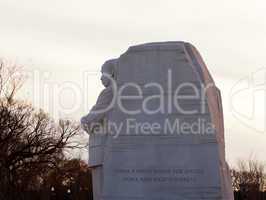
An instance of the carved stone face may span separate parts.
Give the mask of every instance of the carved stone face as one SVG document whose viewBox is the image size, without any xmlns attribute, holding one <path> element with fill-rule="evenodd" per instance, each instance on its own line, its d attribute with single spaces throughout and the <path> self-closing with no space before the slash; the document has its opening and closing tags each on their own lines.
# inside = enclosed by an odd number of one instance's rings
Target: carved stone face
<svg viewBox="0 0 266 200">
<path fill-rule="evenodd" d="M 106 87 L 108 87 L 111 83 L 111 79 L 113 78 L 114 74 L 115 62 L 116 60 L 114 59 L 112 60 L 106 61 L 103 65 L 101 70 L 102 74 L 101 78 L 102 84 Z"/>
<path fill-rule="evenodd" d="M 105 86 L 103 87 L 108 87 L 111 83 L 110 78 L 108 78 L 112 76 L 102 75 L 101 78 L 102 84 Z"/>
</svg>

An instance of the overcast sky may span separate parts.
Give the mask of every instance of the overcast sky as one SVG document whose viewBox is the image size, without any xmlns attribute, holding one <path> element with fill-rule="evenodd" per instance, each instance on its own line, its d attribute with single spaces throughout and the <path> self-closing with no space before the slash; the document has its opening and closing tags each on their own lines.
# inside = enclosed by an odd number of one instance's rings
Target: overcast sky
<svg viewBox="0 0 266 200">
<path fill-rule="evenodd" d="M 264 69 L 266 65 L 265 57 L 266 51 L 266 3 L 262 0 L 203 0 L 199 1 L 191 0 L 182 1 L 176 0 L 122 0 L 118 1 L 62 0 L 0 0 L 0 57 L 23 66 L 29 73 L 29 79 L 20 95 L 34 102 L 35 106 L 43 107 L 55 117 L 71 117 L 77 120 L 94 104 L 99 93 L 102 88 L 99 78 L 101 66 L 105 60 L 117 57 L 121 54 L 131 45 L 155 41 L 165 41 L 182 40 L 191 42 L 198 48 L 222 93 L 224 106 L 226 147 L 227 157 L 232 162 L 239 158 L 247 158 L 251 155 L 255 155 L 261 160 L 266 153 L 265 114 L 266 110 L 265 87 L 260 83 L 265 83 Z M 84 81 L 84 71 L 89 72 L 89 79 Z M 88 80 L 89 87 L 83 87 Z M 88 97 L 83 96 L 89 93 Z M 229 102 L 233 102 L 232 107 Z"/>
</svg>

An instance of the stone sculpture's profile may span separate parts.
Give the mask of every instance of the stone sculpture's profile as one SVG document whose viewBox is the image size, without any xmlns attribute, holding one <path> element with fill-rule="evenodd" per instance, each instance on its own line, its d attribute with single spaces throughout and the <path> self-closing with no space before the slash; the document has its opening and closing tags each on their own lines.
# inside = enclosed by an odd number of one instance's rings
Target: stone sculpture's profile
<svg viewBox="0 0 266 200">
<path fill-rule="evenodd" d="M 108 85 L 101 95 L 89 114 L 81 120 L 84 129 L 90 133 L 89 146 L 89 164 L 93 170 L 94 199 L 99 200 L 221 200 L 233 200 L 233 195 L 229 170 L 225 157 L 224 129 L 222 108 L 220 92 L 216 86 L 202 58 L 194 46 L 185 42 L 161 42 L 157 43 L 150 43 L 131 47 L 117 59 L 107 62 L 107 66 L 113 66 L 110 75 L 115 78 L 117 92 L 113 93 L 112 86 L 109 93 Z M 106 123 L 112 127 L 102 134 L 95 134 L 91 127 L 94 122 L 98 122 L 106 118 Z M 115 98 L 110 109 L 102 109 L 109 106 Z M 103 112 L 92 112 L 101 110 Z"/>
<path fill-rule="evenodd" d="M 101 70 L 102 74 L 101 79 L 102 83 L 105 87 L 99 96 L 96 103 L 87 115 L 81 118 L 81 124 L 84 130 L 90 135 L 89 142 L 89 167 L 91 167 L 93 180 L 93 187 L 94 199 L 98 199 L 101 191 L 102 185 L 103 173 L 102 169 L 105 143 L 107 138 L 106 132 L 96 133 L 94 132 L 94 128 L 98 128 L 98 126 L 105 127 L 105 121 L 108 117 L 109 112 L 110 112 L 113 99 L 113 93 L 112 82 L 114 79 L 116 60 L 114 59 L 105 62 L 103 65 Z"/>
<path fill-rule="evenodd" d="M 113 81 L 114 79 L 115 64 L 116 60 L 114 58 L 113 60 L 109 60 L 104 63 L 101 70 L 102 73 L 101 80 L 105 88 L 100 94 L 95 105 L 92 108 L 90 112 L 86 116 L 82 117 L 81 122 L 82 127 L 90 134 L 93 132 L 93 124 L 97 124 L 103 120 L 107 115 L 110 110 L 110 106 L 113 99 L 112 79 Z"/>
</svg>

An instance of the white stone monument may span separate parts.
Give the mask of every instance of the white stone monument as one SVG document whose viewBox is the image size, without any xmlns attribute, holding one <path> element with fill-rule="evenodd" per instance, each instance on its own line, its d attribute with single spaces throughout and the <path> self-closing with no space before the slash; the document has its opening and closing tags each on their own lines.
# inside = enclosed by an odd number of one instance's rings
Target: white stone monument
<svg viewBox="0 0 266 200">
<path fill-rule="evenodd" d="M 106 116 L 104 143 L 102 136 L 92 133 L 93 137 L 90 143 L 89 156 L 92 161 L 100 157 L 100 175 L 94 174 L 93 184 L 98 186 L 94 190 L 96 200 L 216 200 L 233 200 L 233 194 L 229 169 L 225 159 L 225 153 L 223 115 L 220 92 L 209 73 L 207 68 L 198 52 L 191 44 L 184 42 L 164 42 L 139 45 L 131 47 L 115 61 L 115 73 L 114 77 L 116 84 L 112 89 L 113 99 L 111 109 Z M 82 123 L 86 126 L 89 122 L 83 119 Z"/>
</svg>

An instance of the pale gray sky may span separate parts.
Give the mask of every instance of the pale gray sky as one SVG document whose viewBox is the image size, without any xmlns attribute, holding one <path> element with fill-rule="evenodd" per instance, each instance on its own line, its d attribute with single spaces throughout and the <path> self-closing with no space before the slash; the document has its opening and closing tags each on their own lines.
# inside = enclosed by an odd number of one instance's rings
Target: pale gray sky
<svg viewBox="0 0 266 200">
<path fill-rule="evenodd" d="M 78 120 L 81 115 L 87 112 L 87 109 L 93 105 L 101 89 L 99 78 L 100 67 L 105 60 L 119 56 L 131 45 L 155 41 L 183 40 L 191 42 L 197 47 L 204 58 L 218 86 L 222 92 L 224 105 L 227 155 L 230 161 L 253 154 L 262 160 L 266 152 L 266 135 L 264 127 L 265 123 L 265 96 L 256 94 L 254 99 L 252 79 L 244 79 L 251 90 L 246 89 L 243 93 L 235 96 L 234 111 L 230 105 L 232 98 L 231 91 L 240 79 L 253 76 L 253 73 L 266 66 L 265 56 L 266 48 L 266 2 L 262 0 L 203 0 L 199 1 L 161 0 L 132 1 L 126 0 L 113 1 L 67 0 L 0 0 L 0 57 L 25 66 L 28 71 L 35 71 L 35 75 L 30 77 L 21 95 L 37 103 L 56 116 L 68 116 Z M 90 72 L 89 87 L 84 87 L 83 71 Z M 57 111 L 72 107 L 74 112 L 57 114 Z M 45 79 L 44 84 L 36 84 L 36 75 L 40 72 L 40 80 Z M 53 96 L 50 90 L 51 86 L 60 93 Z M 89 97 L 83 98 L 85 90 L 89 90 Z M 76 90 L 75 94 L 68 87 Z M 33 95 L 38 97 L 40 99 L 33 99 Z M 260 75 L 264 73 L 260 71 L 256 76 Z M 35 85 L 32 84 L 35 77 Z"/>
</svg>

